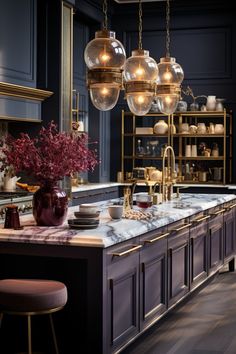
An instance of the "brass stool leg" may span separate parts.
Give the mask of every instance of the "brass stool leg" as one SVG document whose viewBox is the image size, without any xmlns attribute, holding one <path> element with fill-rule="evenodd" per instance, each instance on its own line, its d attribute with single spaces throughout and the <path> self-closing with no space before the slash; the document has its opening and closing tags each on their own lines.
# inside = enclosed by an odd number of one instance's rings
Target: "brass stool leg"
<svg viewBox="0 0 236 354">
<path fill-rule="evenodd" d="M 59 353 L 57 342 L 55 331 L 53 321 L 52 316 L 53 315 L 49 314 L 50 322 L 52 331 L 54 346 L 55 346 L 55 350 L 56 354 L 60 354 Z"/>
<path fill-rule="evenodd" d="M 31 335 L 31 316 L 29 315 L 27 315 L 28 325 L 28 354 L 32 354 L 32 350 Z"/>
</svg>

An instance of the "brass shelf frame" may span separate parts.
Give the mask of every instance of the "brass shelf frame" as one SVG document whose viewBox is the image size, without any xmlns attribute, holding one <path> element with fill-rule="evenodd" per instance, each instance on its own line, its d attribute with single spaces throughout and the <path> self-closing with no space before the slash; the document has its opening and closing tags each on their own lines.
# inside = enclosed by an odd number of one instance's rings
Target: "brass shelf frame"
<svg viewBox="0 0 236 354">
<path fill-rule="evenodd" d="M 179 169 L 182 170 L 184 161 L 223 161 L 223 180 L 220 182 L 209 181 L 202 184 L 226 184 L 226 158 L 229 162 L 229 170 L 228 179 L 230 184 L 232 180 L 232 111 L 226 112 L 225 109 L 221 112 L 210 111 L 204 112 L 177 112 L 170 116 L 158 113 L 149 113 L 142 117 L 136 116 L 129 112 L 122 111 L 122 126 L 121 133 L 122 131 L 121 154 L 121 170 L 125 180 L 125 171 L 124 164 L 125 160 L 132 160 L 132 168 L 136 167 L 136 160 L 162 160 L 161 156 L 144 155 L 142 156 L 135 155 L 136 143 L 136 138 L 166 138 L 168 145 L 174 146 L 174 140 L 179 139 L 179 151 L 176 159 L 179 163 Z M 135 134 L 136 122 L 136 118 L 146 119 L 149 117 L 167 117 L 168 126 L 171 126 L 176 118 L 178 119 L 178 124 L 182 124 L 183 119 L 188 120 L 188 118 L 194 119 L 196 125 L 199 118 L 223 118 L 222 124 L 224 125 L 224 134 L 186 134 L 178 133 L 172 134 L 170 129 L 168 130 L 168 134 Z M 198 138 L 219 138 L 223 140 L 223 155 L 217 157 L 211 156 L 207 157 L 203 156 L 191 157 L 187 157 L 183 156 L 183 145 L 188 138 L 195 139 L 195 144 Z M 125 138 L 131 138 L 132 144 L 132 155 L 125 155 Z M 125 132 L 125 118 L 132 118 L 132 132 Z M 199 181 L 184 181 L 183 183 L 199 184 Z M 228 145 L 229 147 L 229 156 L 226 156 L 227 150 L 227 138 L 229 141 Z"/>
</svg>

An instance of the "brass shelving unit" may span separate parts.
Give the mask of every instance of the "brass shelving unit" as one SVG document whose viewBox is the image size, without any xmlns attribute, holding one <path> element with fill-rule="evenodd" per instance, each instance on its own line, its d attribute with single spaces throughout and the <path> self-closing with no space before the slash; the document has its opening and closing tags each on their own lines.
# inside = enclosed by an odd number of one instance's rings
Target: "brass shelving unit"
<svg viewBox="0 0 236 354">
<path fill-rule="evenodd" d="M 133 168 L 147 166 L 147 162 L 150 161 L 150 165 L 160 164 L 162 156 L 146 155 L 137 155 L 137 140 L 140 139 L 150 141 L 155 138 L 165 140 L 166 144 L 170 145 L 175 148 L 176 158 L 176 162 L 180 171 L 182 172 L 188 161 L 192 163 L 195 161 L 198 164 L 206 164 L 214 168 L 214 162 L 219 168 L 223 168 L 222 181 L 217 181 L 210 180 L 203 183 L 218 184 L 232 183 L 232 113 L 225 110 L 221 112 L 210 111 L 204 112 L 178 112 L 169 116 L 158 113 L 150 113 L 142 117 L 135 116 L 130 112 L 122 111 L 122 137 L 121 166 L 124 179 L 126 179 L 126 172 L 132 172 Z M 205 122 L 208 127 L 210 122 L 215 122 L 223 124 L 224 128 L 224 134 L 218 134 L 210 133 L 202 134 L 183 134 L 179 132 L 179 126 L 183 123 L 189 123 L 189 125 L 197 125 L 198 121 Z M 219 145 L 220 152 L 220 156 L 204 156 L 188 157 L 184 156 L 185 146 L 193 144 L 198 146 L 203 138 L 210 145 L 216 141 L 212 139 L 216 139 Z M 153 134 L 135 134 L 138 120 L 142 126 L 153 127 L 153 122 L 163 118 L 169 125 L 168 134 L 159 135 Z M 198 181 L 193 181 L 181 180 L 181 183 L 202 183 Z M 170 128 L 174 124 L 178 131 L 173 134 Z M 126 120 L 128 120 L 128 130 L 127 127 Z M 125 168 L 128 163 L 129 169 Z M 129 150 L 127 153 L 127 144 Z"/>
</svg>

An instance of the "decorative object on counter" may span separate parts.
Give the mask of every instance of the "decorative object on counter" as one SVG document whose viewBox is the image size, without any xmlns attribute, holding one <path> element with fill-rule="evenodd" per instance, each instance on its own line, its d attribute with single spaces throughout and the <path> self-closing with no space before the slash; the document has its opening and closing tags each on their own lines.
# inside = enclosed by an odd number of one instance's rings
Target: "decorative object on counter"
<svg viewBox="0 0 236 354">
<path fill-rule="evenodd" d="M 187 110 L 187 102 L 185 101 L 181 101 L 183 100 L 179 101 L 177 106 L 176 111 L 182 112 L 186 112 Z"/>
<path fill-rule="evenodd" d="M 157 169 L 153 171 L 152 171 L 149 178 L 152 182 L 153 181 L 161 182 L 162 178 L 162 171 L 161 171 Z"/>
<path fill-rule="evenodd" d="M 168 125 L 164 120 L 160 120 L 154 125 L 153 129 L 154 133 L 158 135 L 162 135 L 167 134 L 168 130 Z"/>
<path fill-rule="evenodd" d="M 70 176 L 76 172 L 80 172 L 89 170 L 93 170 L 97 163 L 96 154 L 94 150 L 90 150 L 87 146 L 88 142 L 88 138 L 86 134 L 79 134 L 64 132 L 58 132 L 56 125 L 51 121 L 47 128 L 42 127 L 37 137 L 31 138 L 26 133 L 21 133 L 19 138 L 15 138 L 8 136 L 5 141 L 6 145 L 2 150 L 4 156 L 1 160 L 4 166 L 8 165 L 12 165 L 16 173 L 23 172 L 31 176 L 41 184 L 41 188 L 34 193 L 33 198 L 33 214 L 38 225 L 47 226 L 56 226 L 62 224 L 65 219 L 67 214 L 68 204 L 66 193 L 61 190 L 56 183 L 65 176 Z"/>
<path fill-rule="evenodd" d="M 122 171 L 118 171 L 117 174 L 117 181 L 118 183 L 122 183 L 124 180 L 123 172 Z"/>
<path fill-rule="evenodd" d="M 133 178 L 136 179 L 140 179 L 142 180 L 147 179 L 147 173 L 146 168 L 142 167 L 137 167 L 133 168 Z"/>
<path fill-rule="evenodd" d="M 225 99 L 220 98 L 216 98 L 216 105 L 215 110 L 220 112 L 224 110 L 224 106 L 223 104 L 225 101 Z"/>
<path fill-rule="evenodd" d="M 150 166 L 151 167 L 146 167 L 147 175 L 147 179 L 149 179 L 149 181 L 152 174 L 156 169 L 156 167 Z"/>
<path fill-rule="evenodd" d="M 121 219 L 123 214 L 123 206 L 121 205 L 110 205 L 112 206 L 108 206 L 108 212 L 111 218 L 114 219 Z"/>
<path fill-rule="evenodd" d="M 40 187 L 39 185 L 30 185 L 26 183 L 22 183 L 16 182 L 16 185 L 20 188 L 26 191 L 31 193 L 35 193 Z"/>
<path fill-rule="evenodd" d="M 13 176 L 15 177 L 10 177 L 9 174 L 6 174 L 3 178 L 3 190 L 5 191 L 14 192 L 16 189 L 16 185 L 17 181 L 21 179 L 21 177 Z"/>
<path fill-rule="evenodd" d="M 216 107 L 216 96 L 207 96 L 207 101 L 206 105 L 207 111 L 215 111 Z"/>
<path fill-rule="evenodd" d="M 20 224 L 18 208 L 16 205 L 11 204 L 11 205 L 6 206 L 6 210 L 5 219 L 4 228 L 8 228 L 19 229 L 21 228 Z"/>
<path fill-rule="evenodd" d="M 214 133 L 217 134 L 223 134 L 224 132 L 224 125 L 222 124 L 217 124 L 219 123 L 215 124 L 215 129 Z"/>
<path fill-rule="evenodd" d="M 193 91 L 188 85 L 186 89 L 187 90 L 182 89 L 183 94 L 187 96 L 191 96 L 193 100 L 193 101 L 190 105 L 190 111 L 198 111 L 199 109 L 199 104 L 197 103 L 197 99 L 202 98 L 206 98 L 207 100 L 207 96 L 203 95 L 194 96 Z"/>
<path fill-rule="evenodd" d="M 131 188 L 129 187 L 125 187 L 123 193 L 123 212 L 124 214 L 129 210 L 131 209 L 132 205 L 131 197 L 132 199 Z"/>
<path fill-rule="evenodd" d="M 142 209 L 146 209 L 152 206 L 152 196 L 146 193 L 140 193 L 136 195 L 136 203 L 137 207 L 138 207 Z"/>
</svg>

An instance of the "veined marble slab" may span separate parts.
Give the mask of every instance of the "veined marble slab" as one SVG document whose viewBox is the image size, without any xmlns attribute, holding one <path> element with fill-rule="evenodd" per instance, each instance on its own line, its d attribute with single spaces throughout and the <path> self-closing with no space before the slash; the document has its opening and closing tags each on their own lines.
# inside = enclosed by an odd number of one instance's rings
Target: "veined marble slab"
<svg viewBox="0 0 236 354">
<path fill-rule="evenodd" d="M 180 198 L 152 207 L 153 219 L 148 221 L 144 220 L 140 221 L 124 219 L 118 220 L 112 220 L 107 211 L 107 206 L 114 201 L 104 201 L 96 204 L 101 208 L 100 223 L 98 229 L 88 230 L 82 230 L 70 229 L 66 221 L 62 226 L 56 227 L 42 227 L 36 226 L 32 215 L 21 216 L 21 224 L 25 228 L 21 230 L 4 229 L 2 224 L 0 228 L 0 242 L 18 242 L 40 244 L 48 244 L 95 247 L 101 247 L 105 248 L 132 238 L 150 231 L 172 223 L 200 212 L 232 200 L 236 199 L 235 194 L 193 194 L 183 193 Z M 79 211 L 79 206 L 69 208 L 68 219 L 73 218 L 74 211 Z"/>
</svg>

